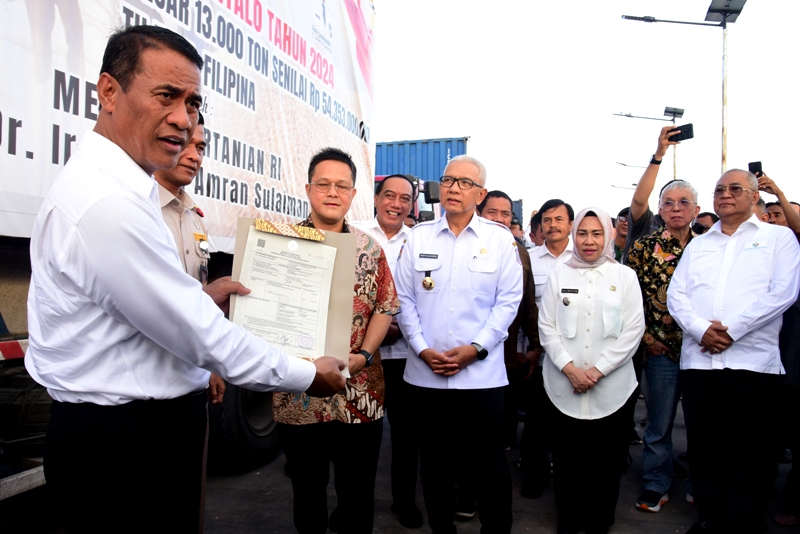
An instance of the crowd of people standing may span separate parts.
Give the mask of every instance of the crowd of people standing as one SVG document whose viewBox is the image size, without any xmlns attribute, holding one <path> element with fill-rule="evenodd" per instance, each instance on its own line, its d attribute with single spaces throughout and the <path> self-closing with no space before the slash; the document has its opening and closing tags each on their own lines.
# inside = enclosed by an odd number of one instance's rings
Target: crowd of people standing
<svg viewBox="0 0 800 534">
<path fill-rule="evenodd" d="M 393 512 L 404 527 L 419 528 L 425 520 L 414 495 L 419 472 L 428 523 L 435 534 L 456 533 L 455 519 L 478 515 L 484 533 L 512 533 L 513 487 L 505 451 L 516 441 L 518 409 L 525 411 L 521 445 L 522 498 L 540 498 L 552 479 L 560 534 L 605 534 L 612 528 L 640 382 L 647 406 L 641 495 L 633 505 L 644 512 L 657 512 L 668 502 L 674 467 L 671 434 L 679 400 L 683 398 L 691 482 L 687 489 L 699 514 L 689 533 L 766 533 L 766 499 L 775 476 L 780 437 L 794 450 L 800 430 L 795 410 L 800 384 L 797 354 L 800 214 L 771 178 L 736 169 L 722 174 L 713 191 L 714 212 L 700 212 L 698 193 L 688 181 L 673 180 L 659 191 L 657 214 L 648 205 L 672 135 L 666 127 L 629 205 L 614 219 L 600 206 L 575 209 L 562 199 L 548 199 L 531 219 L 529 251 L 507 194 L 487 188 L 487 168 L 471 155 L 451 158 L 440 177 L 442 218 L 406 227 L 417 192 L 415 182 L 402 174 L 386 177 L 374 191 L 376 217 L 366 222 L 346 220 L 357 187 L 356 167 L 347 152 L 331 147 L 316 153 L 307 166 L 310 215 L 300 226 L 356 236 L 350 353 L 344 358 L 296 359 L 226 320 L 229 294 L 246 295 L 249 289 L 226 278 L 208 282 L 206 233 L 184 232 L 186 224 L 202 230 L 202 213 L 181 188 L 198 172 L 203 152 L 199 54 L 184 38 L 157 26 L 134 26 L 115 33 L 108 42 L 97 87 L 100 110 L 95 129 L 83 139 L 43 203 L 31 238 L 32 280 L 29 301 L 30 345 L 25 366 L 55 399 L 44 464 L 46 479 L 70 532 L 130 531 L 201 532 L 208 400 L 219 403 L 227 383 L 254 390 L 275 391 L 273 406 L 293 488 L 293 518 L 297 532 L 359 534 L 373 532 L 374 490 L 385 413 L 391 426 Z M 800 525 L 800 487 L 793 473 L 786 484 L 787 512 L 773 518 L 778 524 Z M 326 490 L 332 463 L 338 507 L 328 511 Z M 776 435 L 777 405 L 784 405 L 786 436 Z M 778 198 L 760 208 L 760 191 Z"/>
</svg>

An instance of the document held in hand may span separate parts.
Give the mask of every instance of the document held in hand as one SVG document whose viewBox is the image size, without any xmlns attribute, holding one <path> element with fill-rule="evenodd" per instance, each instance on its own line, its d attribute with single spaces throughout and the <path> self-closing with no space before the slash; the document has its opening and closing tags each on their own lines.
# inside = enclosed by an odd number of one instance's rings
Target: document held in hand
<svg viewBox="0 0 800 534">
<path fill-rule="evenodd" d="M 312 361 L 317 358 L 326 355 L 337 357 L 347 363 L 349 357 L 356 240 L 353 234 L 341 234 L 260 219 L 239 218 L 232 276 L 252 291 L 246 296 L 232 295 L 230 313 L 231 320 L 253 334 L 280 348 L 288 354 Z"/>
</svg>

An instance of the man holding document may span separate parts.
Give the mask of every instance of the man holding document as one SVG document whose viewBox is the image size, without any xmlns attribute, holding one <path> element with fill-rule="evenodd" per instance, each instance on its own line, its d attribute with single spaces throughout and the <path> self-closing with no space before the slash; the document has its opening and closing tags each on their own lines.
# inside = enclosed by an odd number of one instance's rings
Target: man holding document
<svg viewBox="0 0 800 534">
<path fill-rule="evenodd" d="M 356 234 L 357 239 L 356 252 L 353 262 L 355 277 L 351 310 L 340 310 L 352 314 L 348 378 L 344 391 L 326 399 L 312 398 L 306 394 L 276 393 L 273 398 L 273 411 L 288 464 L 294 494 L 293 513 L 295 527 L 302 534 L 324 533 L 328 530 L 327 496 L 330 462 L 334 465 L 337 506 L 330 518 L 331 530 L 356 534 L 373 532 L 374 488 L 383 427 L 384 377 L 378 349 L 386 334 L 399 305 L 393 279 L 383 251 L 377 242 L 367 234 L 347 224 L 345 218 L 355 194 L 356 168 L 350 156 L 338 149 L 327 148 L 315 155 L 310 162 L 306 190 L 311 208 L 310 216 L 299 225 L 329 232 Z"/>
<path fill-rule="evenodd" d="M 204 287 L 185 272 L 160 209 L 154 171 L 173 168 L 192 137 L 199 118 L 202 59 L 191 44 L 173 31 L 154 26 L 132 26 L 110 36 L 96 89 L 101 109 L 93 131 L 87 131 L 46 197 L 36 219 L 31 238 L 32 277 L 28 301 L 30 345 L 24 361 L 31 376 L 47 388 L 54 401 L 43 463 L 48 490 L 70 532 L 104 532 L 113 524 L 119 532 L 147 532 L 157 525 L 162 532 L 197 532 L 206 418 L 206 388 L 211 370 L 236 385 L 259 391 L 280 389 L 327 396 L 345 386 L 337 361 L 327 356 L 312 363 L 293 358 L 228 321 L 218 306 L 226 306 L 230 293 L 247 294 L 243 285 L 225 279 Z"/>
</svg>

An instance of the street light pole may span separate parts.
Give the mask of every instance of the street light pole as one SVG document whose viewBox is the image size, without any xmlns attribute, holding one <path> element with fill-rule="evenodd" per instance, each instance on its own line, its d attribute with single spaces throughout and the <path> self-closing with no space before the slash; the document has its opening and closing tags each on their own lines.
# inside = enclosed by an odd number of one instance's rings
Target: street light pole
<svg viewBox="0 0 800 534">
<path fill-rule="evenodd" d="M 723 66 L 722 105 L 722 143 L 721 164 L 722 174 L 726 173 L 727 167 L 727 93 L 728 81 L 727 66 L 728 62 L 727 47 L 727 40 L 728 32 L 727 23 L 728 13 L 723 13 L 722 27 L 723 31 L 723 55 L 722 60 Z"/>
<path fill-rule="evenodd" d="M 747 0 L 712 0 L 704 20 L 719 22 L 719 24 L 703 23 L 657 19 L 651 16 L 642 17 L 623 15 L 623 19 L 650 23 L 661 22 L 688 25 L 721 27 L 723 31 L 723 54 L 722 107 L 722 144 L 721 163 L 722 173 L 726 172 L 727 168 L 727 84 L 728 80 L 727 71 L 727 40 L 728 32 L 727 25 L 736 21 Z"/>
</svg>

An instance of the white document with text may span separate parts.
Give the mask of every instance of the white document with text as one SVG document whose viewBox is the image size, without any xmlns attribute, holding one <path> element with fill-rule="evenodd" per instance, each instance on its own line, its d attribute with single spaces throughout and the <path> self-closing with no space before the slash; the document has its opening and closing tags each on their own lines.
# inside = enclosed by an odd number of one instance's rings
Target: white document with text
<svg viewBox="0 0 800 534">
<path fill-rule="evenodd" d="M 246 330 L 270 343 L 279 347 L 288 354 L 306 359 L 313 360 L 324 355 L 328 312 L 334 264 L 337 252 L 336 248 L 321 243 L 261 232 L 250 226 L 239 281 L 252 292 L 246 296 L 238 296 L 232 320 Z"/>
</svg>

